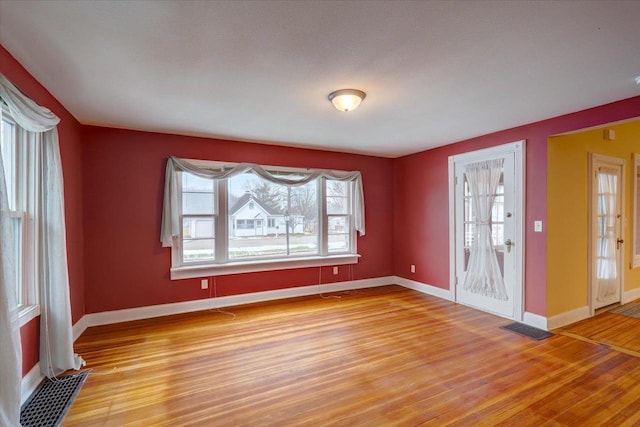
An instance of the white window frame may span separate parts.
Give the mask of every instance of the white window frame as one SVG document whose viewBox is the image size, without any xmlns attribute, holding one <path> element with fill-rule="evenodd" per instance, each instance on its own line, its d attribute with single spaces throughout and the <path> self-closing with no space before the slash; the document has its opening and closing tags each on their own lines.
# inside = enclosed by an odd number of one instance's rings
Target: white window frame
<svg viewBox="0 0 640 427">
<path fill-rule="evenodd" d="M 216 197 L 213 205 L 218 207 L 215 216 L 215 261 L 183 263 L 183 228 L 181 227 L 180 236 L 174 242 L 172 249 L 172 257 L 171 280 L 254 272 L 301 268 L 344 265 L 357 263 L 360 256 L 357 252 L 357 237 L 354 220 L 354 195 L 350 185 L 349 196 L 350 203 L 349 218 L 350 237 L 348 250 L 341 252 L 328 253 L 328 216 L 326 210 L 326 178 L 319 178 L 321 181 L 317 193 L 319 203 L 318 214 L 318 223 L 319 249 L 317 255 L 307 256 L 266 257 L 232 260 L 228 258 L 229 221 L 228 214 L 228 180 L 214 180 L 214 193 Z M 231 168 L 237 165 L 236 163 L 196 160 L 191 161 L 196 165 L 213 169 Z M 287 173 L 306 172 L 306 169 L 275 166 L 262 166 L 266 171 Z M 178 172 L 179 204 L 180 209 L 180 224 L 182 224 L 182 176 L 182 172 Z"/>
<path fill-rule="evenodd" d="M 20 289 L 16 288 L 16 296 L 21 297 L 19 304 L 19 322 L 21 327 L 36 317 L 40 315 L 39 294 L 36 276 L 37 256 L 37 232 L 34 219 L 37 206 L 38 194 L 39 189 L 36 178 L 36 173 L 40 162 L 37 146 L 41 139 L 41 134 L 26 131 L 13 120 L 7 107 L 3 103 L 2 108 L 2 120 L 11 124 L 13 128 L 14 149 L 10 160 L 14 174 L 12 182 L 16 185 L 12 190 L 13 200 L 10 200 L 10 204 L 13 208 L 9 211 L 9 217 L 18 220 L 20 224 L 20 257 L 16 280 L 20 281 Z"/>
<path fill-rule="evenodd" d="M 350 232 L 339 234 L 349 234 L 349 247 L 348 252 L 353 251 L 354 239 L 356 236 L 354 226 L 355 228 L 354 219 L 354 196 L 353 185 L 347 186 L 347 195 L 346 197 L 349 204 L 350 202 L 349 211 L 347 214 L 342 213 L 330 214 L 325 211 L 322 214 L 323 221 L 326 225 L 325 235 L 322 236 L 323 240 L 326 236 L 327 240 L 326 245 L 323 245 L 323 254 L 327 255 L 334 254 L 338 254 L 341 252 L 330 252 L 328 246 L 328 236 L 330 235 L 328 227 L 329 219 L 333 217 L 342 217 L 347 216 L 346 224 Z M 322 191 L 322 199 L 325 200 L 321 209 L 326 209 L 326 182 L 327 180 L 323 178 Z"/>
<path fill-rule="evenodd" d="M 640 267 L 640 154 L 634 152 L 633 156 L 632 179 L 632 210 L 633 224 L 631 244 L 631 269 Z"/>
</svg>

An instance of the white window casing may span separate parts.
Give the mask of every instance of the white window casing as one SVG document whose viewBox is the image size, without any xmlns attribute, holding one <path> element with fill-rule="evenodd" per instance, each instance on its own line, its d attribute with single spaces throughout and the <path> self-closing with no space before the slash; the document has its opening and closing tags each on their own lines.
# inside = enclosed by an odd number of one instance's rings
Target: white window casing
<svg viewBox="0 0 640 427">
<path fill-rule="evenodd" d="M 357 263 L 356 231 L 364 236 L 364 205 L 361 174 L 356 171 L 352 172 L 312 169 L 301 169 L 182 159 L 171 157 L 167 160 L 161 238 L 163 246 L 172 248 L 171 279 L 180 279 L 273 270 L 350 264 Z M 309 222 L 304 220 L 309 217 L 289 212 L 289 205 L 285 205 L 282 213 L 266 208 L 247 194 L 241 204 L 246 207 L 232 215 L 229 211 L 229 180 L 244 174 L 251 174 L 277 186 L 290 189 L 285 194 L 286 203 L 291 203 L 292 188 L 313 184 L 306 194 L 317 199 L 317 211 Z M 210 243 L 208 238 L 200 239 L 198 249 L 189 249 L 197 255 L 185 258 L 185 244 L 197 244 L 198 237 L 191 232 L 194 228 L 193 215 L 183 215 L 183 195 L 195 192 L 190 186 L 185 192 L 183 185 L 184 174 L 213 180 L 213 190 L 210 194 L 213 200 L 196 202 L 201 206 L 213 206 L 208 213 L 200 212 L 203 218 L 213 218 L 213 257 L 208 257 L 211 249 L 201 250 Z M 238 238 L 251 245 L 250 239 L 259 239 L 277 229 L 281 231 L 281 240 L 286 234 L 286 251 L 281 253 L 280 245 L 272 249 L 268 246 L 259 247 L 267 252 L 248 255 L 237 255 Z M 343 210 L 339 212 L 327 212 L 327 184 L 336 181 L 335 188 L 347 190 L 330 198 Z M 297 233 L 296 245 L 290 244 L 289 237 Z M 234 251 L 230 257 L 232 236 L 240 236 L 233 239 Z M 329 224 L 340 224 L 330 231 Z M 203 226 L 201 234 L 206 232 L 207 228 Z M 330 237 L 334 241 L 330 250 Z M 308 242 L 300 245 L 302 239 Z M 245 249 L 240 249 L 240 253 L 244 254 Z"/>
<path fill-rule="evenodd" d="M 8 216 L 12 225 L 14 240 L 16 266 L 15 277 L 20 326 L 24 325 L 40 314 L 40 310 L 36 274 L 37 251 L 36 246 L 37 232 L 34 219 L 37 209 L 37 201 L 38 187 L 35 173 L 39 165 L 38 151 L 35 146 L 42 141 L 40 134 L 26 131 L 15 123 L 9 112 L 7 107 L 2 105 L 2 157 L 5 169 L 9 208 Z"/>
</svg>

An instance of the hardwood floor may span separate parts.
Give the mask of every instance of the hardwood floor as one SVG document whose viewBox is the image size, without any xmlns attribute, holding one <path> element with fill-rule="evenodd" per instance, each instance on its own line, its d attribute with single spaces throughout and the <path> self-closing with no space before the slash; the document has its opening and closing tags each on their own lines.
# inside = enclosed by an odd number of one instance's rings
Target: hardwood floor
<svg viewBox="0 0 640 427">
<path fill-rule="evenodd" d="M 529 425 L 533 426 L 640 425 L 640 358 L 560 334 L 539 342 L 499 329 L 507 320 L 397 286 L 390 286 L 340 294 L 341 299 L 310 297 L 233 308 L 236 318 L 210 311 L 90 328 L 76 341 L 76 350 L 93 370 L 62 425 L 69 426 L 318 426 L 322 425 L 359 426 Z"/>
<path fill-rule="evenodd" d="M 603 344 L 615 349 L 621 351 L 640 357 L 640 319 L 607 312 L 602 312 L 596 316 L 559 329 L 558 332 L 578 338 L 584 338 L 599 344 Z"/>
</svg>

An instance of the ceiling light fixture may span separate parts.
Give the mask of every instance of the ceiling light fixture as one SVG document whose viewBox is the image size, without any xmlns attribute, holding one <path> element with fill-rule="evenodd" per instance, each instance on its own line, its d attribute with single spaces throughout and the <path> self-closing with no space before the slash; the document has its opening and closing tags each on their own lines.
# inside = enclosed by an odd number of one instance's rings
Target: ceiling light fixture
<svg viewBox="0 0 640 427">
<path fill-rule="evenodd" d="M 636 77 L 635 76 L 635 80 L 636 84 L 640 85 L 640 75 Z"/>
<path fill-rule="evenodd" d="M 346 112 L 351 111 L 357 108 L 366 96 L 365 92 L 355 89 L 342 89 L 331 92 L 328 96 L 328 99 L 331 101 L 335 108 L 341 111 Z"/>
</svg>

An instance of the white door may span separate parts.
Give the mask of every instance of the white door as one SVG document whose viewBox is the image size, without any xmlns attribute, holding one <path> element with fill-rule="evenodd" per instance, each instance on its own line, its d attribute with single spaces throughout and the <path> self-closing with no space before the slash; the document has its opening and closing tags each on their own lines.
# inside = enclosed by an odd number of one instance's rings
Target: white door
<svg viewBox="0 0 640 427">
<path fill-rule="evenodd" d="M 524 140 L 515 143 L 450 157 L 450 168 L 453 187 L 450 191 L 450 206 L 454 214 L 452 225 L 452 284 L 457 302 L 515 320 L 522 320 L 524 234 L 523 229 L 523 168 Z"/>
<path fill-rule="evenodd" d="M 623 246 L 622 233 L 623 217 L 624 171 L 625 161 L 623 159 L 591 154 L 591 174 L 590 185 L 591 189 L 590 218 L 590 259 L 591 309 L 592 313 L 599 308 L 616 303 L 621 301 Z"/>
</svg>

